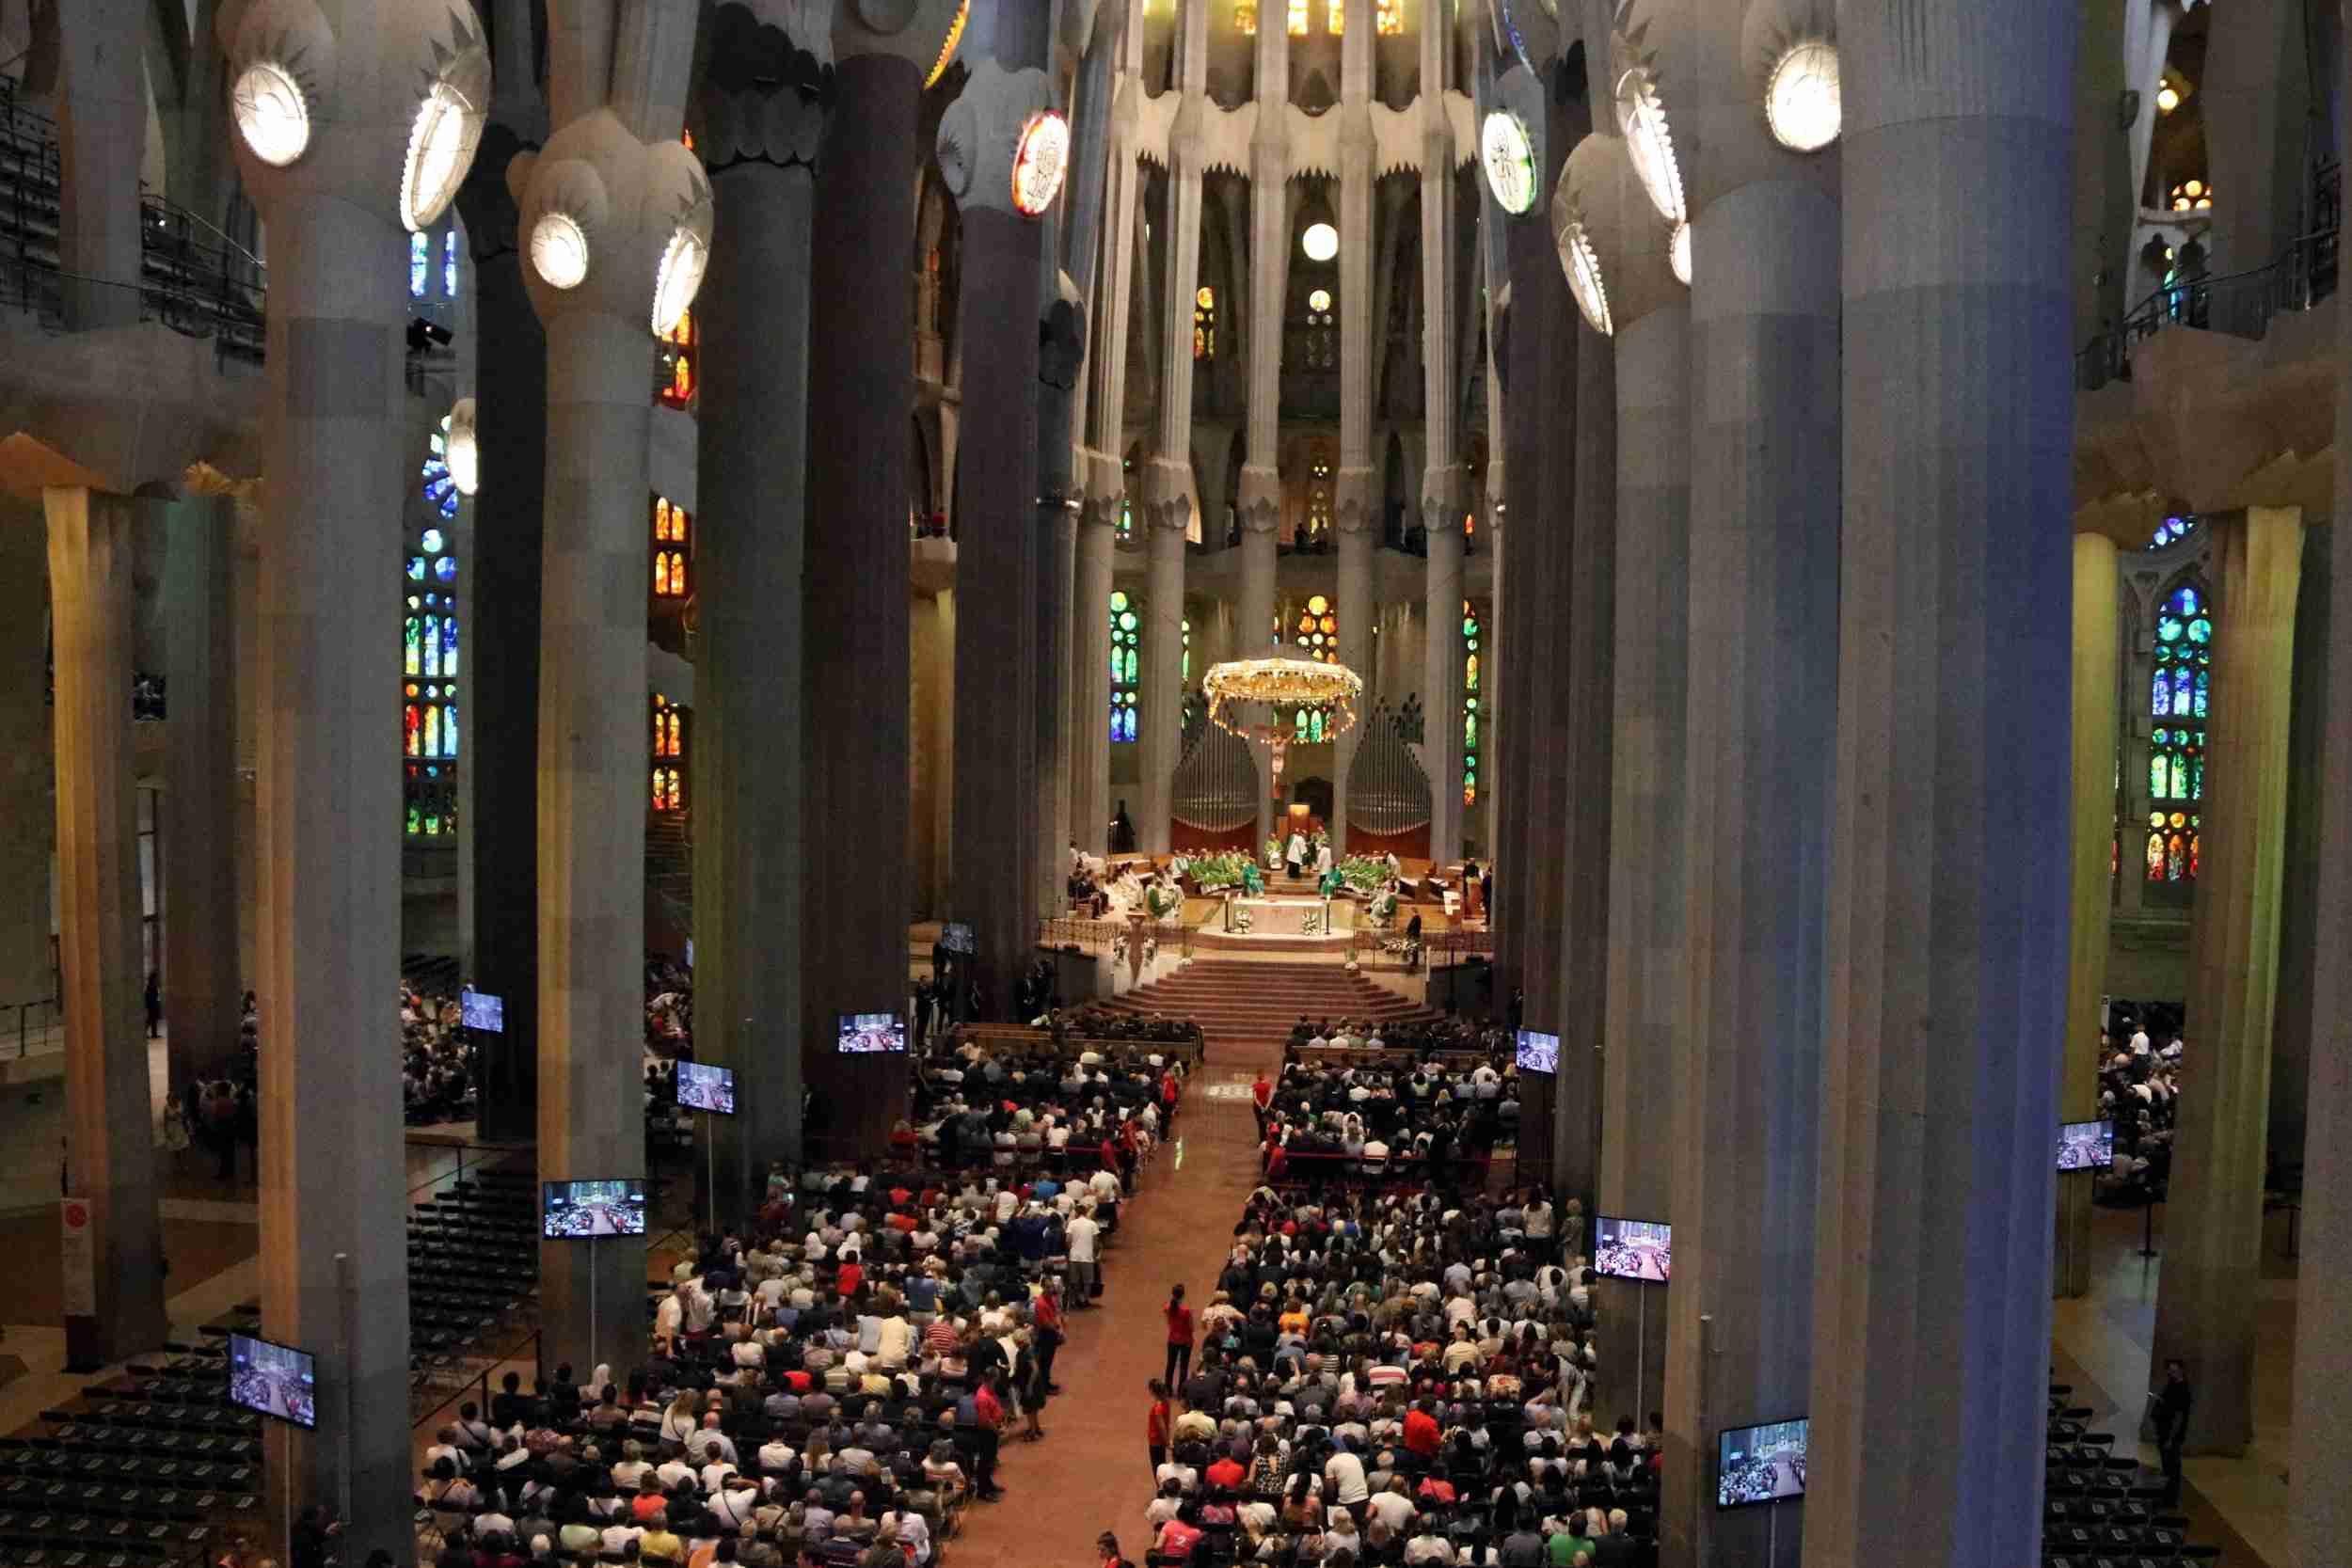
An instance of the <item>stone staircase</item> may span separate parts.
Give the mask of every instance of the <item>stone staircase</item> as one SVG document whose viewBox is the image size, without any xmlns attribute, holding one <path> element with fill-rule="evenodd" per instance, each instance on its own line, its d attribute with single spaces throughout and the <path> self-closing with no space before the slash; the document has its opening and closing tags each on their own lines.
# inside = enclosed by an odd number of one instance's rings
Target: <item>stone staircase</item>
<svg viewBox="0 0 2352 1568">
<path fill-rule="evenodd" d="M 1163 978 L 1102 1004 L 1108 1009 L 1198 1021 L 1205 1034 L 1208 1061 L 1218 1067 L 1249 1068 L 1279 1063 L 1293 1024 L 1302 1013 L 1312 1020 L 1370 1019 L 1384 1024 L 1402 1020 L 1432 1020 L 1441 1016 L 1336 964 L 1200 958 Z"/>
</svg>

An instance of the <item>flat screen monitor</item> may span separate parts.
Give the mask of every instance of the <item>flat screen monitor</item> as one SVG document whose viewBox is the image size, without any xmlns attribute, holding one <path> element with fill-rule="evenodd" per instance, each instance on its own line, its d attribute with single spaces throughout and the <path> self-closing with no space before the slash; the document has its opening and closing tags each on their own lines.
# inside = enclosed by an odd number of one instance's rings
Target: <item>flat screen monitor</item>
<svg viewBox="0 0 2352 1568">
<path fill-rule="evenodd" d="M 642 1179 L 552 1181 L 544 1186 L 543 1234 L 547 1239 L 584 1239 L 608 1236 L 644 1235 L 646 1223 L 645 1183 Z"/>
<path fill-rule="evenodd" d="M 736 1110 L 736 1085 L 733 1069 L 720 1066 L 680 1061 L 676 1069 L 676 1100 L 681 1106 L 721 1115 L 734 1115 Z"/>
<path fill-rule="evenodd" d="M 948 922 L 944 925 L 939 944 L 947 952 L 967 956 L 977 954 L 977 937 L 972 924 L 961 922 Z"/>
<path fill-rule="evenodd" d="M 2114 1122 L 2111 1118 L 2060 1124 L 2056 1154 L 2056 1169 L 2061 1172 L 2077 1170 L 2109 1168 L 2114 1164 Z"/>
<path fill-rule="evenodd" d="M 903 1016 L 894 1012 L 843 1013 L 838 1016 L 838 1053 L 905 1053 L 908 1048 Z"/>
<path fill-rule="evenodd" d="M 1671 1226 L 1664 1223 L 1645 1222 L 1601 1215 L 1595 1219 L 1593 1267 L 1600 1275 L 1663 1284 L 1669 1282 L 1671 1271 Z"/>
<path fill-rule="evenodd" d="M 1519 1071 L 1551 1074 L 1558 1072 L 1560 1037 L 1555 1034 L 1522 1028 L 1518 1031 L 1516 1060 Z"/>
<path fill-rule="evenodd" d="M 502 997 L 468 989 L 461 991 L 461 1022 L 465 1028 L 486 1032 L 502 1032 Z"/>
<path fill-rule="evenodd" d="M 1808 1420 L 1802 1418 L 1722 1431 L 1719 1435 L 1718 1508 L 1732 1508 L 1772 1502 L 1804 1495 Z"/>
<path fill-rule="evenodd" d="M 230 1402 L 247 1410 L 308 1429 L 316 1428 L 315 1363 L 312 1354 L 246 1335 L 231 1333 L 228 1338 L 227 1361 Z"/>
</svg>

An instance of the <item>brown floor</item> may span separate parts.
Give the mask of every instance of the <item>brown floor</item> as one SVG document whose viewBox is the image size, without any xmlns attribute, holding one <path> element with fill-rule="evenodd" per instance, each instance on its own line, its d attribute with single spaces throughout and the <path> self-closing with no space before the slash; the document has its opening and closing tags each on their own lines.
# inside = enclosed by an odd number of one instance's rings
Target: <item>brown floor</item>
<svg viewBox="0 0 2352 1568">
<path fill-rule="evenodd" d="M 12 1323 L 62 1328 L 61 1272 L 57 1212 L 54 1207 L 0 1218 L 0 1255 L 8 1258 L 12 1283 L 6 1320 Z M 167 1296 L 184 1291 L 251 1257 L 257 1248 L 258 1227 L 249 1223 L 175 1219 L 164 1222 L 164 1236 L 169 1270 L 165 1289 Z"/>
<path fill-rule="evenodd" d="M 1257 1063 L 1219 1053 L 1212 1041 L 1209 1060 L 1189 1089 L 1178 1132 L 1184 1155 L 1179 1171 L 1175 1145 L 1163 1148 L 1147 1172 L 1105 1265 L 1102 1309 L 1075 1314 L 1055 1370 L 1063 1390 L 1042 1413 L 1043 1442 L 1008 1444 L 997 1474 L 1008 1497 L 969 1510 L 964 1533 L 946 1549 L 951 1568 L 1027 1568 L 1041 1562 L 1091 1563 L 1095 1538 L 1106 1528 L 1119 1534 L 1122 1555 L 1140 1563 L 1149 1546 L 1142 1513 L 1153 1492 L 1145 1443 L 1146 1385 L 1163 1370 L 1165 1338 L 1160 1312 L 1169 1286 L 1182 1280 L 1195 1307 L 1206 1305 L 1223 1263 L 1244 1199 L 1258 1179 L 1254 1126 L 1247 1099 L 1210 1099 L 1202 1091 L 1219 1083 L 1248 1083 Z"/>
</svg>

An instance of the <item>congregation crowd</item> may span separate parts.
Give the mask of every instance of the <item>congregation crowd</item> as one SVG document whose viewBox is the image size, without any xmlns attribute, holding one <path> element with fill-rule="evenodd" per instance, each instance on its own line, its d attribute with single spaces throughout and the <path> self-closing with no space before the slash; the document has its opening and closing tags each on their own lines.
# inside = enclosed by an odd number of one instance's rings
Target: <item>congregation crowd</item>
<svg viewBox="0 0 2352 1568">
<path fill-rule="evenodd" d="M 2103 1037 L 2099 1114 L 2113 1120 L 2115 1164 L 2099 1182 L 2102 1195 L 2118 1202 L 2162 1202 L 2168 1189 L 2185 1051 L 2184 1041 L 2169 1019 L 2152 1014 L 2147 1017 L 2119 1016 L 2115 1029 Z"/>
<path fill-rule="evenodd" d="M 1211 1303 L 1196 1311 L 1178 1290 L 1168 1305 L 1168 1375 L 1153 1384 L 1146 1432 L 1158 1494 L 1146 1511 L 1152 1563 L 1256 1561 L 1339 1568 L 1435 1564 L 1500 1568 L 1581 1568 L 1653 1562 L 1661 1418 L 1599 1425 L 1590 1408 L 1597 1370 L 1593 1275 L 1581 1256 L 1581 1215 L 1556 1208 L 1539 1188 L 1494 1198 L 1440 1186 L 1326 1196 L 1267 1185 L 1250 1195 Z"/>
<path fill-rule="evenodd" d="M 1288 1061 L 1273 1080 L 1262 1070 L 1251 1090 L 1259 1122 L 1264 1174 L 1270 1182 L 1355 1180 L 1451 1181 L 1483 1161 L 1497 1142 L 1515 1133 L 1520 1112 L 1516 1070 L 1488 1057 L 1465 1057 L 1443 1067 L 1429 1059 L 1375 1063 Z M 1338 1025 L 1343 1038 L 1352 1026 Z"/>
</svg>

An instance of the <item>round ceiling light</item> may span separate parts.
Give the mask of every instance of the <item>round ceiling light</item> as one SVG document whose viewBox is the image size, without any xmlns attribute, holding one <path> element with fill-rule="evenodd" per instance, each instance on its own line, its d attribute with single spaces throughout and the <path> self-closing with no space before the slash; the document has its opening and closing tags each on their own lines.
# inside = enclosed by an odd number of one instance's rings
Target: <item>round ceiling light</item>
<svg viewBox="0 0 2352 1568">
<path fill-rule="evenodd" d="M 1011 195 L 1016 208 L 1025 215 L 1039 216 L 1052 205 L 1064 181 L 1071 144 L 1070 122 L 1059 112 L 1048 109 L 1030 116 L 1018 140 L 1011 171 Z"/>
<path fill-rule="evenodd" d="M 1309 226 L 1303 232 L 1301 243 L 1303 252 L 1310 260 L 1320 262 L 1329 261 L 1335 257 L 1339 246 L 1339 237 L 1336 230 L 1330 223 L 1319 221 Z"/>
<path fill-rule="evenodd" d="M 306 150 L 311 128 L 307 98 L 292 74 L 279 65 L 264 60 L 248 65 L 237 79 L 232 91 L 232 112 L 238 130 L 254 155 L 267 165 L 283 167 L 296 161 Z"/>
<path fill-rule="evenodd" d="M 1571 217 L 1562 228 L 1557 238 L 1562 261 L 1574 299 L 1589 325 L 1603 335 L 1613 335 L 1613 329 L 1599 261 L 1581 219 Z"/>
<path fill-rule="evenodd" d="M 2177 109 L 2181 102 L 2181 96 L 2176 88 L 2168 84 L 2159 88 L 2155 100 L 2157 108 L 2161 113 L 2169 114 Z"/>
<path fill-rule="evenodd" d="M 651 324 L 655 335 L 666 335 L 675 329 L 695 298 L 707 268 L 708 249 L 704 238 L 693 230 L 681 226 L 673 231 L 658 267 Z"/>
<path fill-rule="evenodd" d="M 454 196 L 469 166 L 485 124 L 485 114 L 451 82 L 435 82 L 419 106 L 410 135 L 400 191 L 401 216 L 408 230 L 421 231 L 436 221 Z"/>
<path fill-rule="evenodd" d="M 1637 67 L 1620 76 L 1615 96 L 1616 114 L 1635 172 L 1657 211 L 1670 222 L 1680 223 L 1688 217 L 1684 192 L 1665 113 L 1647 71 Z"/>
<path fill-rule="evenodd" d="M 1308 302 L 1311 310 L 1318 312 L 1329 311 L 1332 297 L 1327 290 L 1318 288 L 1311 292 Z"/>
<path fill-rule="evenodd" d="M 546 282 L 560 291 L 574 288 L 585 279 L 591 263 L 586 234 L 572 217 L 559 211 L 548 211 L 540 215 L 531 230 L 529 249 L 532 266 Z M 670 258 L 665 252 L 664 268 Z"/>
<path fill-rule="evenodd" d="M 1686 287 L 1691 285 L 1692 275 L 1692 244 L 1691 227 L 1687 222 L 1676 226 L 1670 240 L 1669 259 L 1672 271 L 1677 279 Z"/>
<path fill-rule="evenodd" d="M 1498 204 L 1511 215 L 1522 215 L 1533 206 L 1538 182 L 1532 148 L 1526 127 L 1517 115 L 1500 108 L 1486 115 L 1481 131 L 1481 159 L 1489 189 Z"/>
<path fill-rule="evenodd" d="M 1802 153 L 1819 150 L 1836 140 L 1841 131 L 1842 112 L 1837 50 L 1834 44 L 1817 39 L 1794 44 L 1784 52 L 1772 70 L 1764 94 L 1767 121 L 1773 137 L 1783 146 Z"/>
</svg>

